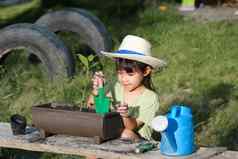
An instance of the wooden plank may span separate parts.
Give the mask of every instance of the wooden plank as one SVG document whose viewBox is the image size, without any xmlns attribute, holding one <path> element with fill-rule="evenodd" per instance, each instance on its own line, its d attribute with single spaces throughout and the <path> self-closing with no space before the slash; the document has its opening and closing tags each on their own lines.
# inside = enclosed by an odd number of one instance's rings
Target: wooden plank
<svg viewBox="0 0 238 159">
<path fill-rule="evenodd" d="M 181 157 L 175 156 L 177 157 L 161 156 L 160 155 L 159 159 L 160 157 L 164 159 L 175 159 L 173 158 L 180 159 L 208 159 L 221 153 L 225 151 L 227 149 L 225 148 L 210 148 L 202 147 L 197 150 L 197 151 L 190 155 L 186 156 L 179 156 Z M 148 158 L 149 159 L 158 159 L 158 155 L 157 154 L 157 153 L 152 151 L 149 153 L 145 153 L 143 156 L 144 159 Z"/>
<path fill-rule="evenodd" d="M 111 140 L 99 145 L 95 144 L 92 138 L 77 137 L 73 136 L 61 135 L 56 135 L 49 137 L 44 140 L 40 139 L 39 131 L 33 128 L 29 127 L 27 129 L 27 135 L 22 135 L 14 136 L 11 131 L 9 123 L 0 123 L 0 147 L 12 148 L 21 149 L 32 151 L 48 152 L 68 154 L 86 156 L 90 157 L 95 156 L 99 158 L 110 159 L 148 159 L 169 158 L 167 159 L 176 158 L 186 159 L 189 158 L 199 158 L 206 159 L 223 152 L 225 149 L 211 148 L 199 148 L 196 152 L 191 155 L 183 157 L 170 157 L 161 155 L 159 150 L 152 151 L 142 154 L 138 154 L 134 153 L 135 147 L 140 143 L 125 143 L 120 140 Z"/>
<path fill-rule="evenodd" d="M 236 151 L 226 151 L 214 157 L 211 158 L 213 159 L 238 159 L 238 152 Z"/>
</svg>

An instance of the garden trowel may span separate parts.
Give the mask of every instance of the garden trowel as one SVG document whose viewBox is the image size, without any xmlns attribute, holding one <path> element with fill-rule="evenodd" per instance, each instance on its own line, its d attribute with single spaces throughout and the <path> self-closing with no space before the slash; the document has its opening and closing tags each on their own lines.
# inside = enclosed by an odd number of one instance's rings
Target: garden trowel
<svg viewBox="0 0 238 159">
<path fill-rule="evenodd" d="M 97 114 L 104 115 L 104 114 L 109 112 L 110 104 L 110 100 L 108 96 L 107 98 L 104 87 L 99 87 L 98 90 L 98 95 L 93 97 L 95 98 L 94 99 L 96 111 Z"/>
</svg>

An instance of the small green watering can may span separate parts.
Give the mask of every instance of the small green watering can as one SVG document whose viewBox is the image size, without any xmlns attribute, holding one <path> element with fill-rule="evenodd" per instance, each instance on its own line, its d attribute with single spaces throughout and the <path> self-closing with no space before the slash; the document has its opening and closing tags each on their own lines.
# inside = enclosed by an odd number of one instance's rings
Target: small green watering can
<svg viewBox="0 0 238 159">
<path fill-rule="evenodd" d="M 105 87 L 100 87 L 98 90 L 98 95 L 94 97 L 94 101 L 96 110 L 96 113 L 100 115 L 104 115 L 104 114 L 109 112 L 110 104 L 110 98 L 106 96 L 106 94 L 104 88 Z"/>
</svg>

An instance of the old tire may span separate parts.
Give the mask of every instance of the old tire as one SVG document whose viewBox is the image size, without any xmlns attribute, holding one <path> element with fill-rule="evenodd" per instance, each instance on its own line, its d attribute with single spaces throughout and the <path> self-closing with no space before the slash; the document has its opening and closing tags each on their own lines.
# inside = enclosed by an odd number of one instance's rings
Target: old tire
<svg viewBox="0 0 238 159">
<path fill-rule="evenodd" d="M 105 27 L 101 21 L 95 16 L 93 15 L 89 12 L 83 9 L 73 8 L 69 8 L 62 10 L 48 13 L 39 18 L 36 22 L 39 25 L 41 25 L 49 28 L 52 32 L 63 31 L 69 31 L 75 33 L 80 36 L 80 42 L 85 45 L 87 46 L 95 52 L 93 53 L 100 53 L 101 50 L 109 51 L 112 47 L 112 42 L 110 34 L 107 31 Z"/>
<path fill-rule="evenodd" d="M 73 75 L 74 71 L 73 59 L 68 50 L 64 45 L 64 43 L 53 33 L 49 31 L 45 28 L 34 24 L 29 24 L 23 23 L 25 24 L 16 24 L 6 27 L 0 31 L 0 59 L 9 53 L 12 49 L 23 48 L 37 56 L 42 63 L 46 69 L 45 69 L 51 79 L 57 76 L 69 76 Z"/>
</svg>

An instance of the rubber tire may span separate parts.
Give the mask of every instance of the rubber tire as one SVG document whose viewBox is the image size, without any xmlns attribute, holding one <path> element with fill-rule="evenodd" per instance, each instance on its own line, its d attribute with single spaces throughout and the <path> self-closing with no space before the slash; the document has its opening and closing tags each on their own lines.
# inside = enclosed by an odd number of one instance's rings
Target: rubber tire
<svg viewBox="0 0 238 159">
<path fill-rule="evenodd" d="M 74 65 L 73 58 L 64 44 L 55 34 L 51 32 L 46 28 L 33 24 L 21 23 L 23 24 L 16 24 L 6 27 L 0 31 L 0 59 L 9 53 L 12 49 L 23 48 L 37 56 L 45 67 L 45 69 L 51 79 L 57 76 L 72 76 L 74 72 Z"/>
<path fill-rule="evenodd" d="M 0 0 L 0 6 L 6 6 L 19 4 L 24 3 L 30 1 L 28 0 Z"/>
<path fill-rule="evenodd" d="M 110 51 L 112 47 L 112 39 L 110 35 L 103 24 L 97 17 L 93 15 L 89 12 L 83 9 L 75 8 L 69 8 L 67 9 L 66 9 L 48 13 L 39 18 L 36 22 L 38 24 L 49 28 L 52 32 L 63 31 L 70 31 L 75 33 L 79 35 L 80 36 L 80 40 L 85 44 L 97 54 L 99 54 L 101 50 L 108 51 Z"/>
</svg>

